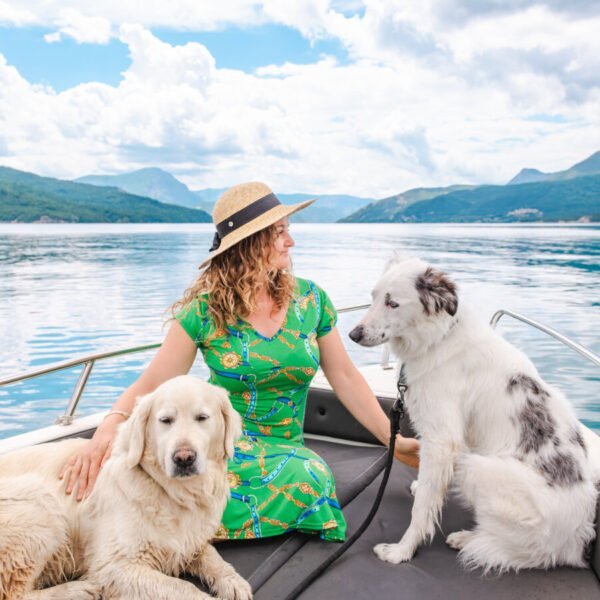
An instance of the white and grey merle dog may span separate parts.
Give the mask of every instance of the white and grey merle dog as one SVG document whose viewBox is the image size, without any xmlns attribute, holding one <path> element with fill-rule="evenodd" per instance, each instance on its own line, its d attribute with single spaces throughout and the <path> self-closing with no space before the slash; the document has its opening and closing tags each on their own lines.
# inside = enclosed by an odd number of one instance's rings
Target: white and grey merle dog
<svg viewBox="0 0 600 600">
<path fill-rule="evenodd" d="M 500 572 L 512 569 L 552 567 L 556 565 L 588 566 L 583 554 L 593 538 L 596 501 L 595 475 L 578 420 L 562 393 L 544 382 L 529 359 L 458 302 L 456 286 L 446 275 L 418 259 L 393 258 L 373 291 L 372 307 L 349 336 L 363 346 L 373 346 L 389 341 L 395 354 L 405 363 L 408 387 L 406 403 L 410 417 L 421 440 L 420 466 L 410 525 L 399 543 L 379 544 L 374 549 L 379 558 L 394 564 L 410 560 L 421 543 L 432 539 L 450 482 L 475 512 L 475 529 L 451 533 L 446 540 L 459 554 L 466 565 Z"/>
</svg>

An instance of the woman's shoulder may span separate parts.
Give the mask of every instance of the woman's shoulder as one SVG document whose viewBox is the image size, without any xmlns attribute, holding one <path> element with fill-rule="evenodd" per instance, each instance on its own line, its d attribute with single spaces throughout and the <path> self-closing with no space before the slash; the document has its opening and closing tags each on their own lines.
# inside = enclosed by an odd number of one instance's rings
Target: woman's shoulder
<svg viewBox="0 0 600 600">
<path fill-rule="evenodd" d="M 208 311 L 208 294 L 197 294 L 187 301 L 181 308 L 178 315 L 179 318 L 184 318 L 191 314 L 194 314 L 198 316 L 204 316 Z"/>
<path fill-rule="evenodd" d="M 329 297 L 326 291 L 317 283 L 313 280 L 300 278 L 296 277 L 297 284 L 296 289 L 298 298 L 302 298 L 314 295 L 321 302 L 329 302 Z"/>
<path fill-rule="evenodd" d="M 296 286 L 298 291 L 301 295 L 304 293 L 311 291 L 323 291 L 323 289 L 313 280 L 302 278 L 296 276 L 295 278 L 296 282 Z"/>
</svg>

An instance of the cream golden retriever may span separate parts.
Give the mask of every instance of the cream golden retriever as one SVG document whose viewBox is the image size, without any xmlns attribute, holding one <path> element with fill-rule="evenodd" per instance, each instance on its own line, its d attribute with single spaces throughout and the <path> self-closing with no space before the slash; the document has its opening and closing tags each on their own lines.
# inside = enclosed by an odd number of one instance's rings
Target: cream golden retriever
<svg viewBox="0 0 600 600">
<path fill-rule="evenodd" d="M 62 465 L 85 440 L 76 439 L 28 448 L 0 457 L 0 600 L 90 600 L 95 598 L 129 600 L 199 600 L 211 597 L 177 576 L 184 572 L 201 578 L 219 598 L 245 600 L 252 598 L 251 586 L 209 544 L 220 523 L 229 493 L 226 475 L 227 458 L 233 455 L 234 440 L 241 434 L 240 416 L 232 408 L 225 390 L 189 376 L 181 376 L 167 381 L 149 395 L 140 398 L 131 418 L 119 430 L 111 458 L 104 466 L 89 498 L 79 503 L 64 492 L 64 483 L 57 478 Z"/>
</svg>

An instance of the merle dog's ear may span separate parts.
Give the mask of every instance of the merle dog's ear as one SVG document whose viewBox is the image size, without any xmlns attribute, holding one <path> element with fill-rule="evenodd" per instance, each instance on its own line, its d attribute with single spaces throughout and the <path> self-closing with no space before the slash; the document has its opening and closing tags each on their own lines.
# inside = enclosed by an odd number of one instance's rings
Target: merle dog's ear
<svg viewBox="0 0 600 600">
<path fill-rule="evenodd" d="M 446 311 L 449 315 L 453 316 L 456 314 L 458 306 L 458 299 L 456 291 L 456 285 L 443 272 L 436 270 L 428 266 L 424 273 L 417 277 L 416 282 L 416 288 L 419 294 L 419 298 L 424 310 L 427 315 L 436 314 L 442 311 Z"/>
<path fill-rule="evenodd" d="M 403 255 L 396 251 L 395 251 L 393 255 L 388 261 L 385 266 L 384 271 L 384 272 L 394 265 L 398 264 L 405 261 L 409 259 L 411 257 Z"/>
</svg>

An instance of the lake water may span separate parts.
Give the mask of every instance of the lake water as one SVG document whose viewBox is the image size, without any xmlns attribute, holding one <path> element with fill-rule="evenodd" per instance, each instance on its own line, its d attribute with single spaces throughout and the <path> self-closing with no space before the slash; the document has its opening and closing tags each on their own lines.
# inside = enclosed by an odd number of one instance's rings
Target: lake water
<svg viewBox="0 0 600 600">
<path fill-rule="evenodd" d="M 197 274 L 197 266 L 206 254 L 213 237 L 212 225 L 5 225 L 0 225 L 0 377 L 95 351 L 132 346 L 161 340 L 166 308 L 179 297 Z M 312 279 L 325 288 L 338 308 L 370 302 L 370 291 L 393 252 L 419 256 L 449 272 L 460 287 L 462 301 L 470 304 L 487 320 L 497 308 L 510 308 L 551 326 L 600 354 L 600 226 L 373 224 L 296 224 L 291 227 L 297 244 L 293 251 L 294 269 L 299 276 Z M 573 404 L 581 421 L 600 431 L 600 369 L 543 334 L 505 317 L 498 328 L 509 340 L 528 353 L 546 379 L 562 388 Z M 80 370 L 72 370 L 0 388 L 0 438 L 50 424 L 63 412 Z M 97 364 L 80 405 L 79 415 L 105 409 L 136 376 L 151 357 L 151 352 Z M 364 349 L 353 344 L 346 335 L 362 313 L 340 315 L 340 329 L 353 359 L 360 365 L 379 361 L 380 349 Z M 200 359 L 193 372 L 206 375 Z"/>
</svg>

